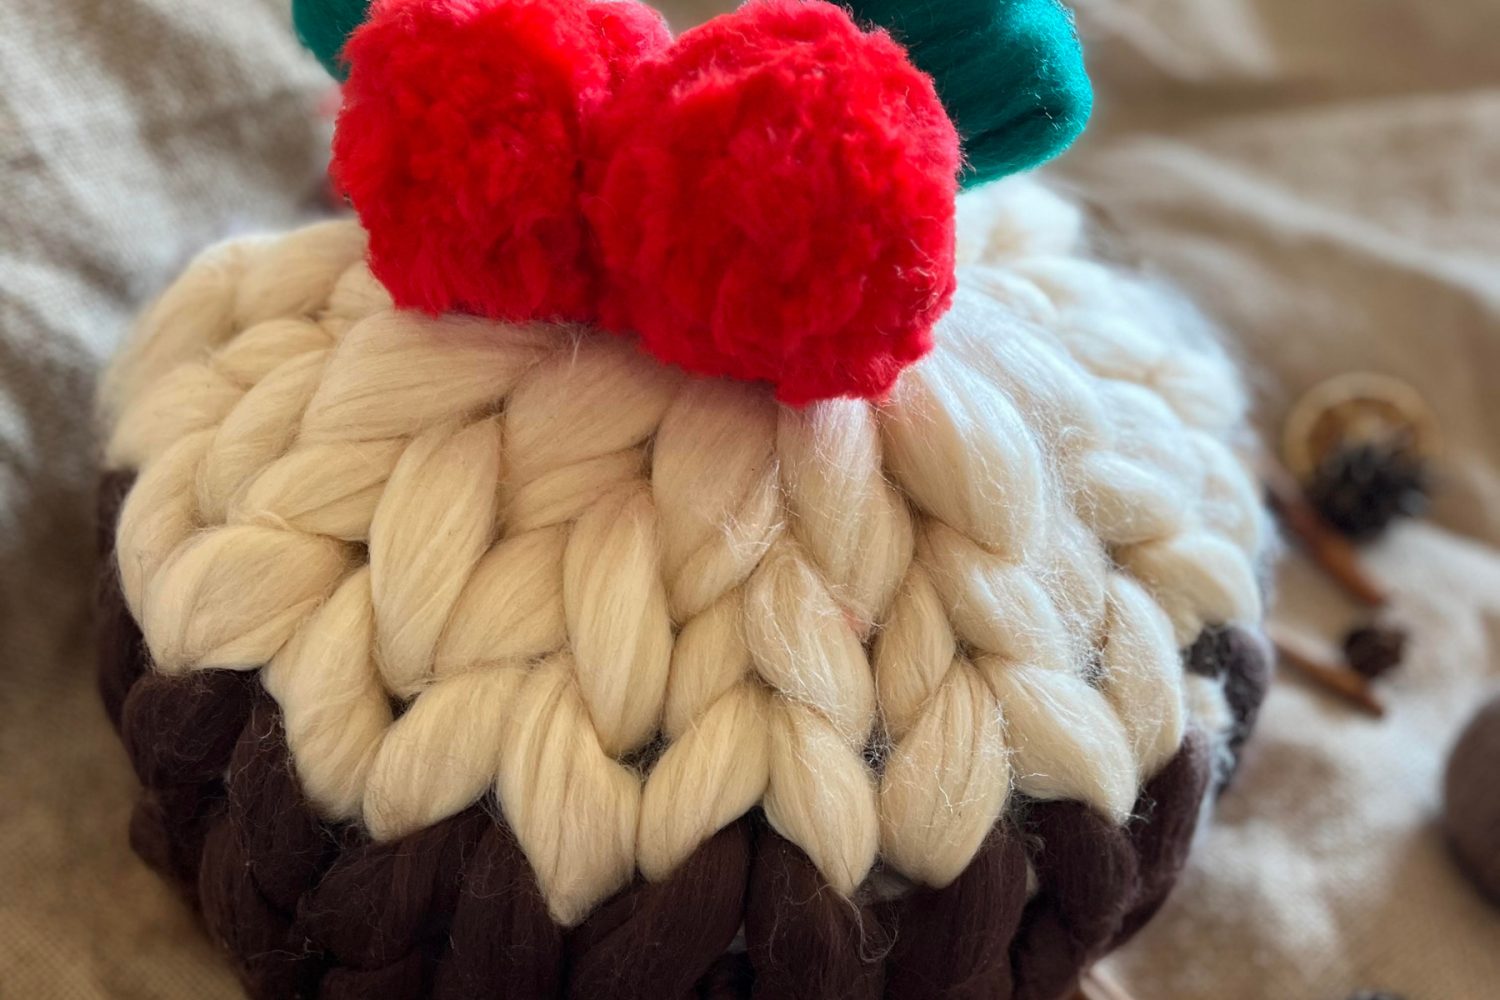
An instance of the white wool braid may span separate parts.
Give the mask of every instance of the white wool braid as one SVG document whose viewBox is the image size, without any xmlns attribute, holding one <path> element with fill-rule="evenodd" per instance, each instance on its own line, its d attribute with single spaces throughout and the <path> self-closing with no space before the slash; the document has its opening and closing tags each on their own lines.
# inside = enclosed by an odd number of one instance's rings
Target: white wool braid
<svg viewBox="0 0 1500 1000">
<path fill-rule="evenodd" d="M 1189 724 L 1221 736 L 1231 725 L 1216 685 L 1184 675 L 1179 649 L 1207 625 L 1260 619 L 1254 564 L 1266 536 L 1253 485 L 1224 440 L 1244 416 L 1232 370 L 1211 347 L 1152 329 L 1169 321 L 1149 291 L 1072 254 L 1078 225 L 1067 207 L 1028 183 L 967 205 L 963 285 L 931 356 L 906 374 L 888 405 L 836 400 L 798 411 L 779 407 L 762 387 L 686 378 L 614 337 L 571 328 L 399 314 L 365 267 L 359 229 L 343 222 L 210 252 L 149 313 L 105 387 L 111 466 L 140 470 L 117 529 L 121 584 L 162 672 L 257 668 L 282 709 L 296 767 L 311 800 L 331 818 L 361 819 L 376 838 L 395 838 L 455 813 L 493 789 L 560 922 L 572 925 L 635 874 L 662 879 L 717 830 L 758 805 L 842 893 L 854 893 L 878 858 L 912 880 L 941 887 L 965 869 L 1012 792 L 1082 801 L 1122 822 L 1143 783 L 1175 753 Z"/>
</svg>

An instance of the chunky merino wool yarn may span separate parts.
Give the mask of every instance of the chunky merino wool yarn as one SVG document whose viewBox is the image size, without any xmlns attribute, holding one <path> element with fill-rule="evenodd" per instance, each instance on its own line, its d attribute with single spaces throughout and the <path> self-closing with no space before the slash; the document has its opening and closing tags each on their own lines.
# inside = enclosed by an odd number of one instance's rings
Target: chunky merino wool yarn
<svg viewBox="0 0 1500 1000">
<path fill-rule="evenodd" d="M 302 33 L 348 76 L 333 167 L 359 218 L 217 247 L 199 259 L 150 311 L 108 377 L 100 686 L 144 790 L 129 831 L 139 854 L 183 889 L 256 998 L 658 998 L 1058 1000 L 1090 962 L 1133 934 L 1167 898 L 1211 794 L 1230 777 L 1268 681 L 1258 570 L 1268 544 L 1265 518 L 1237 448 L 1245 411 L 1232 366 L 1167 294 L 1088 258 L 1076 210 L 1024 179 L 958 198 L 959 122 L 989 122 L 969 137 L 970 169 L 999 172 L 1007 143 L 1042 149 L 1020 94 L 1002 108 L 964 93 L 965 69 L 911 62 L 935 36 L 914 31 L 913 50 L 824 0 L 756 0 L 673 41 L 658 15 L 633 0 L 379 0 L 370 6 L 326 4 Z M 1020 37 L 1067 25 L 1051 5 L 1002 4 L 995 16 Z"/>
<path fill-rule="evenodd" d="M 1213 786 L 1227 778 L 1265 688 L 1258 568 L 1269 538 L 1255 488 L 1235 450 L 1245 414 L 1233 368 L 1166 295 L 1086 256 L 1077 212 L 1032 181 L 1013 180 L 959 199 L 956 292 L 925 359 L 904 371 L 887 400 L 831 399 L 792 409 L 763 384 L 696 378 L 645 355 L 633 341 L 574 325 L 402 311 L 368 268 L 366 233 L 348 220 L 219 247 L 200 258 L 149 312 L 109 375 L 101 687 L 144 789 L 130 828 L 136 850 L 191 897 L 255 997 L 553 997 L 1060 998 L 1089 962 L 1132 934 L 1166 898 Z"/>
</svg>

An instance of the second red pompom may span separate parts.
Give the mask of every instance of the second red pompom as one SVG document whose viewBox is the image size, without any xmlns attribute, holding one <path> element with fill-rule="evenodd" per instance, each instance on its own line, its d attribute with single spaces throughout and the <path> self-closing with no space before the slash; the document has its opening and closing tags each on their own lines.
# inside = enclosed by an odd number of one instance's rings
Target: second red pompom
<svg viewBox="0 0 1500 1000">
<path fill-rule="evenodd" d="M 698 373 L 771 382 L 781 400 L 795 405 L 838 396 L 880 397 L 889 391 L 902 369 L 930 350 L 932 326 L 949 305 L 954 285 L 954 204 L 959 166 L 959 140 L 929 78 L 912 66 L 904 50 L 883 32 L 863 33 L 842 8 L 816 0 L 758 0 L 685 33 L 671 49 L 638 65 L 599 116 L 584 205 L 598 242 L 603 276 L 602 318 L 611 328 L 638 333 L 647 349 L 662 359 Z"/>
</svg>

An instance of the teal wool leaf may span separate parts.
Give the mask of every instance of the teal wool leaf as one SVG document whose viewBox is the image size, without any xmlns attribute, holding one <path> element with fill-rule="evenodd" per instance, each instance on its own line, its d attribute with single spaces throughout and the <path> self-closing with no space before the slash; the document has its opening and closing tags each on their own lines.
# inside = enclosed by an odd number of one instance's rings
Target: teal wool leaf
<svg viewBox="0 0 1500 1000">
<path fill-rule="evenodd" d="M 341 81 L 347 77 L 347 66 L 342 62 L 341 54 L 348 37 L 366 18 L 370 0 L 293 0 L 292 8 L 293 20 L 297 34 L 303 45 L 311 51 L 332 76 Z"/>
<path fill-rule="evenodd" d="M 1055 0 L 844 0 L 858 18 L 885 28 L 907 47 L 914 63 L 934 78 L 941 97 L 962 138 L 966 161 L 962 181 L 965 187 L 974 187 L 1039 165 L 1063 152 L 1082 132 L 1092 111 L 1093 95 L 1071 13 Z"/>
</svg>

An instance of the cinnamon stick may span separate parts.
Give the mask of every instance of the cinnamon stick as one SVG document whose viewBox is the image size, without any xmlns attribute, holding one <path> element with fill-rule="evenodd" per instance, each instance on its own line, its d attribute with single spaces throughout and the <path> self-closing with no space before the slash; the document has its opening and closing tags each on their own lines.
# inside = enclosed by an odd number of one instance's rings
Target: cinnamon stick
<svg viewBox="0 0 1500 1000">
<path fill-rule="evenodd" d="M 1385 715 L 1385 705 L 1374 695 L 1366 678 L 1349 668 L 1324 661 L 1287 637 L 1273 633 L 1273 641 L 1281 664 L 1293 669 L 1301 676 L 1374 717 L 1379 718 Z"/>
<path fill-rule="evenodd" d="M 1325 521 L 1306 499 L 1293 477 L 1272 458 L 1264 454 L 1260 464 L 1269 506 L 1287 530 L 1321 569 L 1353 598 L 1371 607 L 1379 607 L 1387 603 L 1389 596 L 1387 591 L 1369 572 L 1354 545 Z"/>
</svg>

